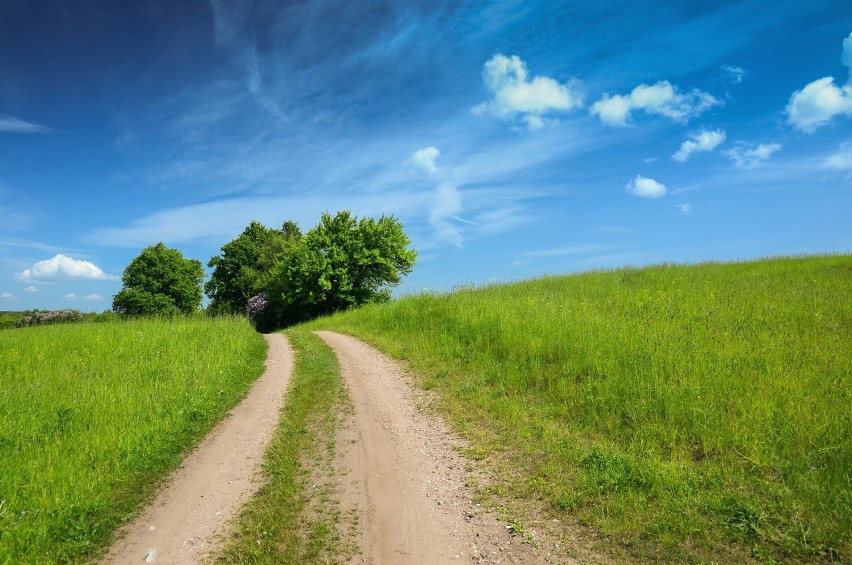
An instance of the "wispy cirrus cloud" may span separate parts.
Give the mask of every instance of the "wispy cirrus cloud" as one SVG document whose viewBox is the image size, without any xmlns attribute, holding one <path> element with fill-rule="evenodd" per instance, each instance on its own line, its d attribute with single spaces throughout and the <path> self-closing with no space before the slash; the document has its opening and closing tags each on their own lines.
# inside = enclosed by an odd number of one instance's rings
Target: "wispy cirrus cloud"
<svg viewBox="0 0 852 565">
<path fill-rule="evenodd" d="M 39 134 L 48 133 L 56 133 L 56 130 L 43 126 L 29 122 L 24 121 L 12 116 L 6 115 L 0 115 L 0 132 L 11 133 Z"/>
<path fill-rule="evenodd" d="M 234 64 L 245 73 L 246 88 L 262 107 L 281 120 L 288 119 L 277 102 L 268 95 L 265 88 L 258 56 L 256 33 L 253 18 L 254 0 L 209 0 L 214 22 L 214 36 L 216 45 L 227 52 Z"/>
<path fill-rule="evenodd" d="M 663 116 L 679 122 L 685 122 L 711 108 L 724 103 L 706 92 L 696 89 L 686 92 L 680 92 L 679 88 L 665 79 L 652 85 L 641 84 L 625 95 L 618 94 L 612 95 L 606 94 L 590 107 L 591 114 L 598 116 L 602 122 L 608 125 L 625 127 L 631 125 L 634 111 L 642 111 L 648 114 Z"/>
<path fill-rule="evenodd" d="M 35 281 L 42 282 L 49 282 L 73 279 L 89 279 L 113 281 L 120 280 L 117 276 L 108 274 L 91 262 L 83 260 L 77 260 L 58 253 L 53 258 L 37 262 L 30 268 L 23 271 L 17 275 L 18 280 L 25 282 Z"/>
<path fill-rule="evenodd" d="M 483 80 L 493 95 L 492 99 L 471 109 L 474 115 L 490 114 L 507 121 L 516 121 L 531 130 L 539 129 L 545 125 L 547 116 L 555 113 L 566 112 L 583 106 L 579 82 L 575 80 L 563 84 L 547 76 L 528 77 L 527 65 L 517 55 L 507 56 L 498 53 L 484 64 Z"/>
<path fill-rule="evenodd" d="M 772 155 L 782 149 L 782 145 L 778 143 L 762 144 L 755 146 L 739 141 L 735 147 L 724 153 L 733 161 L 735 167 L 742 169 L 753 169 L 760 166 L 770 159 Z"/>
<path fill-rule="evenodd" d="M 747 72 L 741 67 L 733 65 L 723 65 L 720 69 L 721 76 L 724 81 L 733 84 L 738 84 L 742 82 Z"/>
</svg>

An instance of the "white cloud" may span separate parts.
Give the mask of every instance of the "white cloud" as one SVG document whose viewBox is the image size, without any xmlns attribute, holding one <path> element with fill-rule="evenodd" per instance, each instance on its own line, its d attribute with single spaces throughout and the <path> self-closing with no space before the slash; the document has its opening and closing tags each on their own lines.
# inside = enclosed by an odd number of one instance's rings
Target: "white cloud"
<svg viewBox="0 0 852 565">
<path fill-rule="evenodd" d="M 811 134 L 819 127 L 826 125 L 836 116 L 852 116 L 852 86 L 836 87 L 833 77 L 825 77 L 812 82 L 802 89 L 793 93 L 786 108 L 789 122 L 798 129 Z"/>
<path fill-rule="evenodd" d="M 91 262 L 83 260 L 75 260 L 62 254 L 57 254 L 51 259 L 38 262 L 29 269 L 25 270 L 18 275 L 18 279 L 22 281 L 52 281 L 68 279 L 120 280 L 116 276 L 107 274 Z"/>
<path fill-rule="evenodd" d="M 604 124 L 615 126 L 626 126 L 630 124 L 633 111 L 642 110 L 649 114 L 661 115 L 680 122 L 685 122 L 708 109 L 724 103 L 710 94 L 696 89 L 686 93 L 680 93 L 675 85 L 663 80 L 652 85 L 642 84 L 636 87 L 627 95 L 605 95 L 591 106 L 590 113 L 599 117 Z"/>
<path fill-rule="evenodd" d="M 476 115 L 489 113 L 503 120 L 512 121 L 517 120 L 529 129 L 539 129 L 545 125 L 546 121 L 543 116 L 555 112 L 566 112 L 582 106 L 582 96 L 579 92 L 579 84 L 576 80 L 564 85 L 551 78 L 540 76 L 529 79 L 525 63 L 516 55 L 508 57 L 498 53 L 484 64 L 483 79 L 486 85 L 494 95 L 492 99 L 473 108 L 472 112 Z"/>
<path fill-rule="evenodd" d="M 459 228 L 448 220 L 456 219 L 462 208 L 461 195 L 455 185 L 448 183 L 442 183 L 438 188 L 435 197 L 433 207 L 429 216 L 429 223 L 435 229 L 437 237 L 457 247 L 462 248 L 463 238 Z"/>
<path fill-rule="evenodd" d="M 12 116 L 4 115 L 0 115 L 0 132 L 13 133 L 51 133 L 55 131 L 49 128 L 21 120 Z"/>
<path fill-rule="evenodd" d="M 86 295 L 82 297 L 82 299 L 88 301 L 99 301 L 104 300 L 104 297 L 98 294 L 94 293 Z"/>
<path fill-rule="evenodd" d="M 746 73 L 744 69 L 738 66 L 729 65 L 725 65 L 721 67 L 721 71 L 724 79 L 733 84 L 737 84 L 741 83 Z"/>
<path fill-rule="evenodd" d="M 690 213 L 692 208 L 690 203 L 685 203 L 683 204 L 676 204 L 675 207 L 679 209 L 682 214 L 686 214 Z"/>
<path fill-rule="evenodd" d="M 7 299 L 14 299 L 14 295 L 12 293 L 6 292 L 2 292 L 4 293 L 0 294 L 0 298 Z"/>
<path fill-rule="evenodd" d="M 835 154 L 831 155 L 825 159 L 824 165 L 829 168 L 845 170 L 852 170 L 852 143 L 843 143 Z"/>
<path fill-rule="evenodd" d="M 850 69 L 846 85 L 838 87 L 833 77 L 824 77 L 811 82 L 802 89 L 794 92 L 791 96 L 786 109 L 788 120 L 795 128 L 808 133 L 812 133 L 818 128 L 828 124 L 835 116 L 852 116 L 852 33 L 844 39 L 841 56 L 842 63 Z"/>
<path fill-rule="evenodd" d="M 75 293 L 68 293 L 70 294 L 66 294 L 64 297 L 66 300 L 73 301 L 77 299 L 77 297 Z"/>
<path fill-rule="evenodd" d="M 435 147 L 431 146 L 415 151 L 412 155 L 412 161 L 418 166 L 433 174 L 437 172 L 436 160 L 440 155 L 440 151 Z"/>
<path fill-rule="evenodd" d="M 738 142 L 736 147 L 725 152 L 737 168 L 746 169 L 752 169 L 758 167 L 766 161 L 776 152 L 782 149 L 782 145 L 777 143 L 765 144 L 759 144 L 757 147 L 751 148 L 743 142 Z"/>
<path fill-rule="evenodd" d="M 725 141 L 726 135 L 723 130 L 709 131 L 704 130 L 697 134 L 690 135 L 690 139 L 683 142 L 677 152 L 672 155 L 672 159 L 681 162 L 685 162 L 695 152 L 709 152 Z"/>
<path fill-rule="evenodd" d="M 663 184 L 653 179 L 638 175 L 625 186 L 627 192 L 636 196 L 651 198 L 661 197 L 667 194 L 668 190 Z"/>
<path fill-rule="evenodd" d="M 34 286 L 31 285 L 24 288 L 24 292 L 33 293 L 39 292 L 38 291 L 38 289 Z"/>
</svg>

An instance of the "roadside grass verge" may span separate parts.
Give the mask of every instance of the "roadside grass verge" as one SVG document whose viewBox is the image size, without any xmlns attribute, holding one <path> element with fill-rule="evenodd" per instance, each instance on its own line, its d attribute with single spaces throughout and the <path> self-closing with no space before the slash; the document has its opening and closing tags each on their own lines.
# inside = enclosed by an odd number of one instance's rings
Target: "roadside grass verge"
<svg viewBox="0 0 852 565">
<path fill-rule="evenodd" d="M 601 549 L 630 560 L 713 561 L 803 561 L 852 559 L 852 255 L 772 259 L 734 264 L 669 265 L 562 276 L 436 295 L 411 296 L 318 320 L 308 326 L 353 334 L 410 363 L 423 387 L 436 390 L 451 424 L 472 442 L 471 453 L 500 471 L 499 495 L 546 506 L 555 518 L 580 523 L 602 539 Z"/>
<path fill-rule="evenodd" d="M 287 334 L 296 354 L 296 365 L 282 411 L 279 425 L 265 455 L 264 472 L 268 480 L 243 509 L 236 523 L 235 534 L 226 544 L 217 560 L 221 563 L 268 563 L 272 564 L 345 562 L 355 551 L 352 541 L 341 530 L 341 525 L 349 519 L 340 515 L 334 493 L 336 481 L 334 475 L 335 435 L 342 415 L 349 411 L 349 399 L 340 379 L 337 361 L 333 352 L 320 338 L 305 330 L 289 330 Z"/>
<path fill-rule="evenodd" d="M 183 454 L 203 437 L 245 394 L 262 371 L 267 345 L 244 318 L 188 318 L 32 327 L 0 332 L 0 563 L 59 563 L 84 561 L 106 548 L 116 527 L 129 520 L 154 493 L 165 476 L 179 464 Z"/>
</svg>

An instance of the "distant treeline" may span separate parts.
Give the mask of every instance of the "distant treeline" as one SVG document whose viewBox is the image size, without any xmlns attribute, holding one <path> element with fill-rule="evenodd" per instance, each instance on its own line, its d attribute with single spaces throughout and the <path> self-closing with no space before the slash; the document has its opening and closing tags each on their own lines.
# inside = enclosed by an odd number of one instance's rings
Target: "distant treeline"
<svg viewBox="0 0 852 565">
<path fill-rule="evenodd" d="M 78 310 L 70 309 L 60 310 L 36 310 L 14 311 L 0 311 L 0 329 L 7 329 L 39 325 L 46 325 L 60 323 L 95 322 L 104 322 L 118 319 L 118 315 L 111 311 L 105 311 L 100 313 L 92 312 L 84 313 Z"/>
</svg>

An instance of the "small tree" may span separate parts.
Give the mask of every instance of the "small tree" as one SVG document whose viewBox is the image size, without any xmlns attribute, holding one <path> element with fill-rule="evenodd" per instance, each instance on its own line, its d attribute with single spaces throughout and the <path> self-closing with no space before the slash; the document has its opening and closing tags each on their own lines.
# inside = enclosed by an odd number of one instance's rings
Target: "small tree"
<svg viewBox="0 0 852 565">
<path fill-rule="evenodd" d="M 402 276 L 410 273 L 416 260 L 416 252 L 408 247 L 410 241 L 404 232 L 401 223 L 393 217 L 382 217 L 377 221 L 371 218 L 358 219 L 347 210 L 334 216 L 324 213 L 319 224 L 283 253 L 270 274 L 268 286 L 268 300 L 280 323 L 286 325 L 371 302 L 386 301 L 390 296 L 390 289 L 400 283 Z"/>
<path fill-rule="evenodd" d="M 122 315 L 129 316 L 191 314 L 200 308 L 202 295 L 201 288 L 204 272 L 200 261 L 193 259 L 185 259 L 180 251 L 166 247 L 162 242 L 146 248 L 128 265 L 123 274 L 123 289 L 113 298 L 113 310 Z"/>
</svg>

